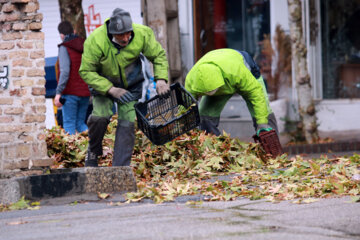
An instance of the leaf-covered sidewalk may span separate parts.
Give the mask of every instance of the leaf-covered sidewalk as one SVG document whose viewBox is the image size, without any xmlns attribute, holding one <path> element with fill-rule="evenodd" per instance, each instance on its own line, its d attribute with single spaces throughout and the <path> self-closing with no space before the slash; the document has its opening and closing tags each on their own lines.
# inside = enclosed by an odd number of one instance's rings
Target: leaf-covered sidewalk
<svg viewBox="0 0 360 240">
<path fill-rule="evenodd" d="M 359 201 L 360 191 L 360 155 L 330 159 L 325 156 L 311 160 L 304 159 L 299 156 L 291 158 L 284 155 L 275 159 L 267 158 L 259 145 L 252 143 L 244 143 L 237 139 L 233 139 L 226 135 L 217 137 L 197 130 L 193 130 L 162 146 L 153 145 L 139 130 L 136 134 L 136 142 L 131 164 L 137 181 L 138 191 L 126 194 L 127 202 L 135 202 L 148 197 L 157 203 L 174 200 L 177 196 L 201 194 L 206 201 L 233 200 L 239 197 L 246 197 L 250 199 L 258 199 L 265 198 L 274 202 L 285 200 L 292 200 L 296 203 L 316 201 L 317 198 L 324 198 L 345 195 L 353 195 L 353 201 Z M 54 128 L 48 131 L 47 137 L 48 153 L 55 161 L 54 168 L 73 167 L 83 167 L 88 142 L 87 133 L 72 136 L 66 135 L 62 130 Z M 113 120 L 110 124 L 104 140 L 104 154 L 100 162 L 102 166 L 111 166 L 112 153 L 116 120 Z M 230 175 L 234 176 L 231 181 L 209 181 L 213 176 Z"/>
</svg>

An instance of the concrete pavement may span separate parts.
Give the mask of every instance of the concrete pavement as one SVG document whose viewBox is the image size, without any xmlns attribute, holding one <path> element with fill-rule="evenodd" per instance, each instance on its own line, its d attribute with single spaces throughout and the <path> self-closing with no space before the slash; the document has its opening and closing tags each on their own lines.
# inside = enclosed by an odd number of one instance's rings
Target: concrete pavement
<svg viewBox="0 0 360 240">
<path fill-rule="evenodd" d="M 200 205 L 186 205 L 185 202 L 196 197 L 177 198 L 176 202 L 156 205 L 147 201 L 141 203 L 121 204 L 117 206 L 118 201 L 124 200 L 119 194 L 111 199 L 94 202 L 90 201 L 92 196 L 88 195 L 81 198 L 89 200 L 84 204 L 69 205 L 75 198 L 50 199 L 37 211 L 24 210 L 0 213 L 0 239 L 13 240 L 48 239 L 54 240 L 59 239 L 97 239 L 204 239 L 294 239 L 320 240 L 341 239 L 360 239 L 360 203 L 350 203 L 348 197 L 325 199 L 309 204 L 296 204 L 286 201 L 276 204 L 262 200 L 252 201 L 244 199 L 228 202 L 205 202 Z"/>
</svg>

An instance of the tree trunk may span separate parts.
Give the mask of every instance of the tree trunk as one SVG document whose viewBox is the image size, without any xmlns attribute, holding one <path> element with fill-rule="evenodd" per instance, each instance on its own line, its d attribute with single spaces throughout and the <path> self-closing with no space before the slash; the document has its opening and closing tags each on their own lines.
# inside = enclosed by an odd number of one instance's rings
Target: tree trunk
<svg viewBox="0 0 360 240">
<path fill-rule="evenodd" d="M 301 123 L 301 129 L 306 141 L 310 143 L 318 141 L 318 134 L 316 118 L 316 114 L 315 107 L 312 94 L 312 88 L 308 71 L 307 66 L 307 51 L 303 34 L 302 21 L 302 13 L 301 0 L 288 0 L 290 34 L 292 42 L 292 57 L 294 65 L 295 76 L 298 99 L 299 114 Z"/>
<path fill-rule="evenodd" d="M 82 0 L 59 0 L 60 12 L 61 19 L 62 21 L 66 20 L 70 22 L 73 26 L 76 33 L 78 35 L 84 38 L 86 38 L 86 33 L 84 23 L 84 13 L 82 7 Z"/>
</svg>

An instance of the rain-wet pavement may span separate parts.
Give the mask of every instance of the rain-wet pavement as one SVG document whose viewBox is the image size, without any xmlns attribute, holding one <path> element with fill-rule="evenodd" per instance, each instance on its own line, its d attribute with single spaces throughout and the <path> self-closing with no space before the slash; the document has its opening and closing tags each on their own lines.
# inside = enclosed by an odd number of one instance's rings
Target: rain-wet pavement
<svg viewBox="0 0 360 240">
<path fill-rule="evenodd" d="M 234 201 L 204 202 L 192 206 L 185 203 L 190 200 L 196 201 L 201 200 L 201 196 L 187 196 L 177 198 L 175 202 L 159 204 L 155 204 L 148 200 L 138 203 L 125 204 L 122 195 L 114 195 L 109 199 L 99 201 L 96 195 L 89 195 L 52 199 L 42 201 L 40 210 L 23 210 L 0 213 L 0 239 L 9 240 L 46 239 L 108 239 L 247 239 L 320 239 L 360 239 L 360 203 L 354 203 L 347 197 L 324 199 L 308 204 L 295 204 L 290 201 L 284 201 L 276 204 L 262 200 L 252 201 L 244 198 Z"/>
</svg>

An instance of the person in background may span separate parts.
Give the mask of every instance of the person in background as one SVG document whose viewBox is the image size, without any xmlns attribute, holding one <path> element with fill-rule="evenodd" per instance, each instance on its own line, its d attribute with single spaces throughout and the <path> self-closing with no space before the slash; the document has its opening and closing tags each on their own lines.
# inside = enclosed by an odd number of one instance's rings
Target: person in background
<svg viewBox="0 0 360 240">
<path fill-rule="evenodd" d="M 91 88 L 93 97 L 93 110 L 88 120 L 89 134 L 89 143 L 88 152 L 85 161 L 85 167 L 94 167 L 98 166 L 98 157 L 103 154 L 102 147 L 102 141 L 111 117 L 113 114 L 112 109 L 115 100 L 117 103 L 118 120 L 115 138 L 113 158 L 112 166 L 129 166 L 135 142 L 135 112 L 134 105 L 142 95 L 144 77 L 141 65 L 140 53 L 153 63 L 154 73 L 154 78 L 156 82 L 156 90 L 160 97 L 167 97 L 170 93 L 170 89 L 167 83 L 168 75 L 168 64 L 165 50 L 155 38 L 154 32 L 149 27 L 139 24 L 133 23 L 129 12 L 119 8 L 113 10 L 110 19 L 106 19 L 104 24 L 98 28 L 89 36 L 85 42 L 81 66 L 79 71 L 80 75 Z"/>
<path fill-rule="evenodd" d="M 62 107 L 63 128 L 67 133 L 72 134 L 83 132 L 87 130 L 88 128 L 85 121 L 88 107 L 90 94 L 88 86 L 80 76 L 78 71 L 81 63 L 81 58 L 83 50 L 84 39 L 76 35 L 70 22 L 66 21 L 62 21 L 58 26 L 58 31 L 63 42 L 58 45 L 59 49 L 58 60 L 59 68 L 58 83 L 54 102 L 57 107 Z"/>
<path fill-rule="evenodd" d="M 266 89 L 264 81 L 260 73 L 260 69 L 248 53 L 244 51 L 239 51 L 232 49 L 218 49 L 209 52 L 202 57 L 192 68 L 186 76 L 185 87 L 194 97 L 198 98 L 202 96 L 199 105 L 200 121 L 200 129 L 216 135 L 221 135 L 218 127 L 221 113 L 228 100 L 236 93 L 242 96 L 246 103 L 249 111 L 253 119 L 253 123 L 257 136 L 262 131 L 269 131 L 273 129 L 278 133 L 278 130 L 275 116 L 270 107 Z"/>
</svg>

